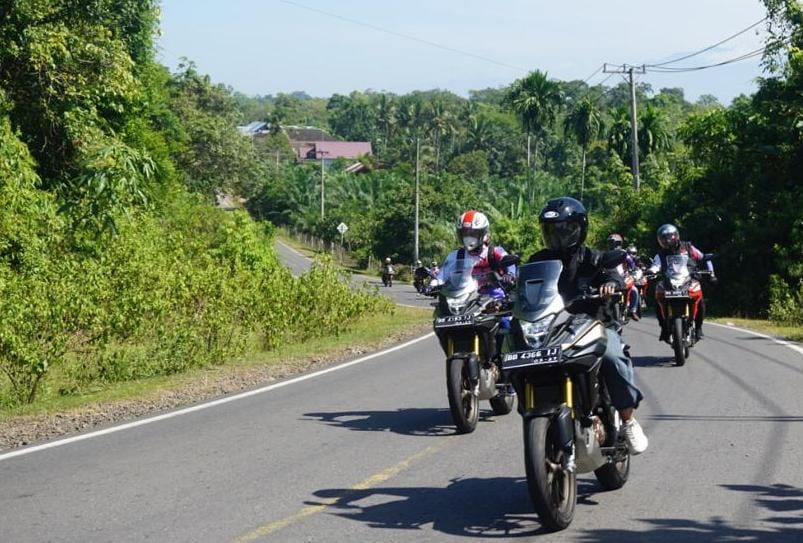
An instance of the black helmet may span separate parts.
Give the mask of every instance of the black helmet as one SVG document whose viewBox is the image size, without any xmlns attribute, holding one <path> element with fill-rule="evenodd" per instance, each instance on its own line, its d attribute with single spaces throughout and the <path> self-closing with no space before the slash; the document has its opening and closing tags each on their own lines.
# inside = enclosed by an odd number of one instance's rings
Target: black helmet
<svg viewBox="0 0 803 543">
<path fill-rule="evenodd" d="M 587 212 L 582 203 L 572 197 L 562 197 L 549 200 L 539 214 L 539 221 L 544 242 L 549 249 L 555 251 L 566 251 L 582 244 L 586 239 L 588 227 L 588 219 Z"/>
<path fill-rule="evenodd" d="M 673 224 L 664 224 L 657 229 L 657 240 L 660 247 L 666 250 L 676 250 L 680 243 L 680 239 L 678 230 Z"/>
<path fill-rule="evenodd" d="M 624 241 L 623 237 L 617 233 L 613 233 L 608 236 L 607 240 L 608 244 L 608 249 L 611 250 L 616 249 L 620 249 L 623 247 Z"/>
</svg>

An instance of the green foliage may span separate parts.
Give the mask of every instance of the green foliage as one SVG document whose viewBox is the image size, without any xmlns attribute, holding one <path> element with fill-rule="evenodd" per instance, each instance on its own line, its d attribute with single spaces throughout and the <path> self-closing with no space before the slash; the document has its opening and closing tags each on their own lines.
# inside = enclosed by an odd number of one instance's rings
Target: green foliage
<svg viewBox="0 0 803 543">
<path fill-rule="evenodd" d="M 770 320 L 783 324 L 794 325 L 803 325 L 803 281 L 799 281 L 796 288 L 792 287 L 775 274 L 770 277 L 770 297 L 769 316 Z"/>
</svg>

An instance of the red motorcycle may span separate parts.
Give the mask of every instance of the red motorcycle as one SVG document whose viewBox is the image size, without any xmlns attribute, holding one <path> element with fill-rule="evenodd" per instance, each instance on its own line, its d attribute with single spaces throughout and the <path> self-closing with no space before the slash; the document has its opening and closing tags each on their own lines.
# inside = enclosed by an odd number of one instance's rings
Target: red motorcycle
<svg viewBox="0 0 803 543">
<path fill-rule="evenodd" d="M 674 351 L 676 365 L 680 366 L 684 365 L 690 354 L 690 349 L 696 343 L 696 320 L 703 297 L 702 287 L 698 277 L 710 273 L 706 271 L 695 271 L 693 275 L 689 269 L 689 255 L 668 255 L 666 259 L 666 268 L 661 280 L 656 287 L 656 299 L 658 308 L 670 333 L 670 342 Z M 702 262 L 709 261 L 712 255 L 707 254 Z"/>
</svg>

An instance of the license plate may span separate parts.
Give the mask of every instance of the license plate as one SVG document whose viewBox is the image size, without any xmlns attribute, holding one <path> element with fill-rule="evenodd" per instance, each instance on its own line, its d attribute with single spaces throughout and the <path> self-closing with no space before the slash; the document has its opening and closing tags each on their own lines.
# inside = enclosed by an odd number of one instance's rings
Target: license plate
<svg viewBox="0 0 803 543">
<path fill-rule="evenodd" d="M 560 362 L 562 351 L 561 347 L 552 347 L 533 350 L 522 351 L 504 354 L 502 360 L 502 366 L 504 370 L 516 369 L 524 367 L 555 364 Z"/>
<path fill-rule="evenodd" d="M 435 320 L 434 325 L 435 329 L 442 328 L 446 328 L 468 326 L 473 326 L 473 315 L 456 315 L 452 316 L 437 317 Z"/>
</svg>

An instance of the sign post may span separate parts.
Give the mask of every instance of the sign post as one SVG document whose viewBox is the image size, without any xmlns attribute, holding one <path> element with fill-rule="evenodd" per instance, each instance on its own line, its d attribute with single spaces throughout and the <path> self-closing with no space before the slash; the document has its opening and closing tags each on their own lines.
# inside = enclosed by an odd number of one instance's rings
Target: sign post
<svg viewBox="0 0 803 543">
<path fill-rule="evenodd" d="M 347 225 L 342 222 L 336 227 L 341 236 L 341 249 L 342 251 L 344 236 L 348 229 Z"/>
</svg>

